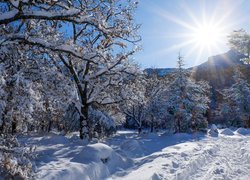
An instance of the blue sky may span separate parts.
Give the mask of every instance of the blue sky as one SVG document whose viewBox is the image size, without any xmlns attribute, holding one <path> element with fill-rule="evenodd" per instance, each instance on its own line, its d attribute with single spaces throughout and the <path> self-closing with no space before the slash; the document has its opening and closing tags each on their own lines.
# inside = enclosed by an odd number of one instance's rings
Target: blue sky
<svg viewBox="0 0 250 180">
<path fill-rule="evenodd" d="M 143 49 L 135 56 L 135 61 L 139 63 L 142 68 L 153 67 L 165 68 L 166 67 L 176 67 L 176 60 L 179 50 L 185 59 L 186 67 L 189 67 L 200 64 L 205 61 L 206 61 L 209 56 L 226 52 L 228 49 L 226 37 L 231 31 L 243 28 L 248 31 L 250 30 L 250 19 L 249 15 L 250 9 L 250 0 L 139 0 L 139 6 L 136 13 L 136 22 L 142 25 L 139 31 L 142 38 L 141 44 Z M 194 32 L 187 27 L 196 27 L 196 24 L 205 24 L 210 21 L 212 25 L 216 23 L 219 28 L 223 28 L 223 37 L 219 37 L 221 42 L 215 45 L 219 47 L 212 46 L 210 51 L 206 47 L 201 52 L 199 45 L 195 48 L 194 47 L 198 44 L 191 43 L 187 45 L 180 45 L 187 43 L 189 39 L 182 34 L 189 34 Z"/>
</svg>

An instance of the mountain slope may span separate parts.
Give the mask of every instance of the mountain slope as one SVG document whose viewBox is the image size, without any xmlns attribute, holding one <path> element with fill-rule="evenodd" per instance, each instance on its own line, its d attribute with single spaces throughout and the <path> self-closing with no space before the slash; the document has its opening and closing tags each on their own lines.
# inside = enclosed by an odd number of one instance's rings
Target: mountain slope
<svg viewBox="0 0 250 180">
<path fill-rule="evenodd" d="M 223 89 L 232 85 L 234 81 L 233 82 L 234 67 L 239 66 L 241 66 L 241 68 L 248 68 L 249 70 L 249 66 L 242 64 L 244 63 L 240 60 L 245 57 L 245 56 L 233 50 L 231 50 L 226 53 L 214 56 L 208 58 L 208 61 L 198 66 L 191 68 L 192 74 L 193 77 L 197 80 L 203 80 L 208 81 L 213 88 L 218 89 Z"/>
</svg>

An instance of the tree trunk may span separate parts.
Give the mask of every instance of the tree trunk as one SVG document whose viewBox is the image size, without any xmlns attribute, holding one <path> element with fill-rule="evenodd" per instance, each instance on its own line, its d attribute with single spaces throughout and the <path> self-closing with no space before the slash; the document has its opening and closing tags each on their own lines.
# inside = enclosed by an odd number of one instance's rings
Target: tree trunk
<svg viewBox="0 0 250 180">
<path fill-rule="evenodd" d="M 11 103 L 13 99 L 14 83 L 13 81 L 7 83 L 7 89 L 9 93 L 7 99 L 6 105 L 2 115 L 2 121 L 3 121 L 1 126 L 0 128 L 0 132 L 3 133 L 10 132 L 10 120 L 8 116 L 8 112 L 13 109 L 13 104 Z"/>
<path fill-rule="evenodd" d="M 140 127 L 138 127 L 138 134 L 141 134 L 142 128 Z"/>
<path fill-rule="evenodd" d="M 80 132 L 79 130 L 80 135 L 80 139 L 86 139 L 91 140 L 92 138 L 91 128 L 91 124 L 88 119 L 89 117 L 89 112 L 88 114 L 89 108 L 89 107 L 86 103 L 83 107 L 82 105 L 80 119 Z"/>
<path fill-rule="evenodd" d="M 6 111 L 6 107 L 4 113 L 2 113 L 2 123 L 0 127 L 0 134 L 3 134 L 4 132 L 5 127 L 6 123 L 5 120 L 6 122 L 5 117 Z"/>
<path fill-rule="evenodd" d="M 178 128 L 177 133 L 180 133 L 181 128 L 180 125 L 181 127 L 180 122 L 180 117 L 178 117 L 177 120 L 177 130 Z"/>
<path fill-rule="evenodd" d="M 52 120 L 50 118 L 48 126 L 48 132 L 52 131 L 51 130 L 52 124 Z"/>
<path fill-rule="evenodd" d="M 52 119 L 50 110 L 49 105 L 49 101 L 46 97 L 46 100 L 44 104 L 46 112 L 46 118 L 49 122 L 48 123 L 48 127 L 47 131 L 50 132 L 51 130 L 52 123 Z"/>
<path fill-rule="evenodd" d="M 12 125 L 12 134 L 15 134 L 16 133 L 17 123 L 16 116 L 13 116 L 12 123 L 11 127 Z"/>
<path fill-rule="evenodd" d="M 180 122 L 180 116 L 177 114 L 175 117 L 175 133 L 179 133 L 181 128 L 180 125 L 181 127 Z"/>
<path fill-rule="evenodd" d="M 80 139 L 88 138 L 86 139 L 90 140 L 92 137 L 91 129 L 91 124 L 88 119 L 89 115 L 88 117 L 89 104 L 87 103 L 88 95 L 87 91 L 88 87 L 88 82 L 86 81 L 82 83 L 77 73 L 71 60 L 67 63 L 64 58 L 64 57 L 59 55 L 62 60 L 62 61 L 64 64 L 70 71 L 73 76 L 73 78 L 78 90 L 78 94 L 81 100 L 81 104 L 79 124 L 79 133 Z M 87 62 L 86 66 L 82 79 L 88 74 L 90 66 L 90 64 L 91 63 Z"/>
<path fill-rule="evenodd" d="M 152 114 L 151 117 L 151 123 L 150 132 L 152 133 L 154 130 L 154 118 Z"/>
</svg>

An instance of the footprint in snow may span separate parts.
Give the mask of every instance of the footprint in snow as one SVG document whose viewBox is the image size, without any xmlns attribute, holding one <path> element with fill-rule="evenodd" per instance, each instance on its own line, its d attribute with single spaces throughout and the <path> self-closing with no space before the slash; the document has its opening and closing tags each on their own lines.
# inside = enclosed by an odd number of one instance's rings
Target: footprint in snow
<svg viewBox="0 0 250 180">
<path fill-rule="evenodd" d="M 216 174 L 220 174 L 224 173 L 224 169 L 223 169 L 218 168 L 214 170 L 213 173 Z"/>
<path fill-rule="evenodd" d="M 179 164 L 173 161 L 172 160 L 172 164 L 173 168 L 178 168 L 179 166 Z"/>
<path fill-rule="evenodd" d="M 183 152 L 181 153 L 181 157 L 185 157 L 189 155 L 188 154 Z"/>
<path fill-rule="evenodd" d="M 181 147 L 176 146 L 172 147 L 177 150 L 181 149 Z"/>
<path fill-rule="evenodd" d="M 162 176 L 156 173 L 154 173 L 152 177 L 152 180 L 161 180 L 162 178 Z"/>
<path fill-rule="evenodd" d="M 169 164 L 164 164 L 161 166 L 165 167 L 169 167 Z"/>
<path fill-rule="evenodd" d="M 172 174 L 176 172 L 176 170 L 174 169 L 170 169 L 170 173 Z"/>
</svg>

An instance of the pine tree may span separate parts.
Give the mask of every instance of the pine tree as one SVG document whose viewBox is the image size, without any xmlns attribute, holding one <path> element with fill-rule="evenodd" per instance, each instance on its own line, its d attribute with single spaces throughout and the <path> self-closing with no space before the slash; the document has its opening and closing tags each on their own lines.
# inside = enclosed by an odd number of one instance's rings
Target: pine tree
<svg viewBox="0 0 250 180">
<path fill-rule="evenodd" d="M 233 31 L 228 37 L 228 40 L 230 48 L 233 49 L 234 49 L 241 53 L 245 55 L 245 58 L 241 59 L 247 64 L 250 64 L 250 36 L 248 32 L 243 29 Z"/>
<path fill-rule="evenodd" d="M 238 66 L 236 69 L 235 67 L 234 77 L 233 77 L 235 82 L 231 87 L 223 91 L 225 103 L 224 106 L 226 108 L 224 108 L 220 111 L 225 114 L 229 114 L 228 117 L 228 125 L 233 126 L 239 127 L 248 126 L 247 120 L 248 121 L 249 121 L 250 113 L 250 105 L 249 101 L 250 97 L 250 86 L 244 78 L 243 74 L 240 72 Z"/>
<path fill-rule="evenodd" d="M 190 78 L 188 72 L 184 68 L 184 62 L 183 57 L 179 54 L 177 63 L 178 65 L 178 69 L 174 75 L 174 79 L 172 83 L 170 83 L 167 90 L 161 95 L 167 104 L 168 108 L 172 110 L 174 118 L 174 130 L 176 133 L 183 132 L 187 132 L 193 130 L 200 130 L 207 127 L 207 122 L 204 116 L 208 107 L 209 100 L 208 95 L 209 85 L 205 82 L 196 82 Z"/>
</svg>

